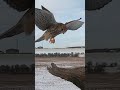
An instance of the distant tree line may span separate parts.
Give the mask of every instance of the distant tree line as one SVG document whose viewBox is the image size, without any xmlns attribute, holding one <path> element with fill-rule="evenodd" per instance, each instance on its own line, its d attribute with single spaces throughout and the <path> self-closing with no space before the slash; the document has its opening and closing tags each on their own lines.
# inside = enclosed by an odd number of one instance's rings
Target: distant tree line
<svg viewBox="0 0 120 90">
<path fill-rule="evenodd" d="M 84 51 L 87 53 L 95 53 L 106 52 L 106 53 L 110 52 L 114 53 L 117 52 L 115 53 L 119 52 L 120 52 L 120 48 L 109 48 L 111 49 L 107 48 L 103 48 L 105 49 L 89 49 Z"/>
<path fill-rule="evenodd" d="M 115 62 L 116 63 L 112 63 L 108 64 L 104 62 L 100 64 L 96 63 L 94 66 L 93 64 L 90 60 L 89 62 L 87 62 L 85 67 L 86 69 L 86 73 L 104 73 L 105 71 L 105 67 L 117 67 L 119 65 Z"/>
<path fill-rule="evenodd" d="M 72 52 L 70 53 L 51 53 L 45 54 L 47 53 L 39 54 L 34 55 L 37 57 L 78 57 L 80 54 L 80 53 L 74 53 Z M 85 53 L 81 53 L 82 54 L 83 54 Z"/>
<path fill-rule="evenodd" d="M 32 64 L 28 66 L 24 64 L 22 65 L 17 65 L 19 64 L 15 65 L 1 65 L 0 68 L 0 73 L 6 73 L 19 74 L 25 74 L 34 73 L 35 71 L 35 66 L 36 65 Z"/>
</svg>

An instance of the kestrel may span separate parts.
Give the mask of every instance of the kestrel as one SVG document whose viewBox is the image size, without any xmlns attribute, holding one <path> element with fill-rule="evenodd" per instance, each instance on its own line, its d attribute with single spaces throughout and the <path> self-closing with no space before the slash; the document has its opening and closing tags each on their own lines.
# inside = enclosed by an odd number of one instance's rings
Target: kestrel
<svg viewBox="0 0 120 90">
<path fill-rule="evenodd" d="M 44 7 L 42 6 L 41 5 L 42 9 L 37 9 L 36 7 L 35 12 L 35 20 L 36 26 L 41 30 L 46 32 L 38 39 L 35 41 L 38 42 L 43 40 L 47 40 L 51 39 L 50 40 L 49 42 L 51 43 L 55 43 L 55 37 L 60 34 L 63 33 L 63 34 L 68 30 L 76 30 L 82 26 L 84 22 L 78 20 L 82 19 L 81 18 L 77 20 L 75 20 L 65 23 L 66 24 L 56 22 L 56 21 L 53 14 L 48 10 Z"/>
<path fill-rule="evenodd" d="M 26 9 L 26 12 L 22 17 L 17 23 L 17 24 L 12 27 L 11 28 L 0 35 L 0 39 L 11 37 L 19 34 L 25 32 L 25 34 L 29 35 L 33 32 L 31 31 L 34 31 L 35 23 L 35 12 L 34 14 L 35 8 L 34 7 L 35 3 L 34 5 L 35 0 L 4 0 L 10 7 L 18 11 L 19 12 L 25 11 Z"/>
</svg>

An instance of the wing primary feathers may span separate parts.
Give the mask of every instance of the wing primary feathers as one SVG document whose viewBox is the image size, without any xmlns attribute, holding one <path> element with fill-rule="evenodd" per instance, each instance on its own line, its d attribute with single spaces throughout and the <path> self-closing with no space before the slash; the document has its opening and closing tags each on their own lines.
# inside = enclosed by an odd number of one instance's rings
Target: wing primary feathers
<svg viewBox="0 0 120 90">
<path fill-rule="evenodd" d="M 78 21 L 82 18 L 75 20 L 65 23 L 66 27 L 70 30 L 76 30 L 81 27 L 84 23 L 85 22 L 80 21 Z"/>
<path fill-rule="evenodd" d="M 2 0 L 4 1 L 11 7 L 15 9 L 20 12 L 23 11 L 27 10 L 28 9 L 33 7 L 35 2 L 35 0 Z"/>
<path fill-rule="evenodd" d="M 74 21 L 71 21 L 64 23 L 66 24 L 76 21 L 77 20 L 72 20 Z M 82 18 L 78 18 L 80 19 L 76 19 L 79 20 L 83 19 Z"/>
<path fill-rule="evenodd" d="M 96 10 L 98 10 L 102 8 L 109 3 L 113 1 L 114 0 L 86 0 L 85 5 L 85 9 L 89 11 Z"/>
<path fill-rule="evenodd" d="M 11 37 L 15 35 L 17 35 L 23 32 L 24 30 L 22 28 L 21 24 L 18 24 L 16 25 L 7 31 L 0 35 L 0 39 Z"/>
<path fill-rule="evenodd" d="M 37 9 L 37 8 L 35 8 L 35 23 L 38 28 L 44 31 L 49 28 L 51 25 L 58 23 L 56 21 L 53 14 L 51 12 L 47 10 L 46 12 L 45 8 L 42 7 L 43 9 Z M 44 9 L 44 10 L 43 10 Z"/>
<path fill-rule="evenodd" d="M 47 11 L 51 13 L 50 11 L 41 5 L 42 10 L 43 10 Z"/>
</svg>

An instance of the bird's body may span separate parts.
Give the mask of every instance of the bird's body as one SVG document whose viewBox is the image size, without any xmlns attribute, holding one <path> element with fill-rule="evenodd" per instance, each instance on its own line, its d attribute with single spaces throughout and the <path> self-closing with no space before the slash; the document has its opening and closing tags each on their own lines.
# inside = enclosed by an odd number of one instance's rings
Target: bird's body
<svg viewBox="0 0 120 90">
<path fill-rule="evenodd" d="M 48 29 L 47 29 L 45 33 L 50 33 L 51 37 L 50 35 L 50 38 L 53 38 L 60 34 L 64 32 L 64 28 L 67 27 L 65 25 L 61 23 L 56 23 L 58 24 L 53 25 Z"/>
<path fill-rule="evenodd" d="M 40 38 L 35 42 L 45 40 L 49 40 L 50 39 L 51 40 L 57 36 L 58 35 L 63 33 L 64 34 L 67 30 L 66 26 L 65 25 L 61 23 L 56 23 L 58 24 L 55 24 L 48 28 L 45 32 L 41 37 L 42 38 Z"/>
</svg>

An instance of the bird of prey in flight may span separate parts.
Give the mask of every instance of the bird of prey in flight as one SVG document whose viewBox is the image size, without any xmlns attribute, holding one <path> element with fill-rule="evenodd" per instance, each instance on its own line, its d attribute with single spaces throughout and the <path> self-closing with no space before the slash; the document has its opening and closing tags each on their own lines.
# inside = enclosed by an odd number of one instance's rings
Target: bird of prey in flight
<svg viewBox="0 0 120 90">
<path fill-rule="evenodd" d="M 71 21 L 66 23 L 65 24 L 56 22 L 56 21 L 53 14 L 48 10 L 44 7 L 42 6 L 41 5 L 42 9 L 37 9 L 36 7 L 35 12 L 35 22 L 37 27 L 41 30 L 45 31 L 45 33 L 38 39 L 35 41 L 38 42 L 43 40 L 47 40 L 50 39 L 50 43 L 55 43 L 55 37 L 60 34 L 63 33 L 63 34 L 68 30 L 76 30 L 82 26 L 83 24 L 82 20 L 81 22 L 80 19 Z"/>
<path fill-rule="evenodd" d="M 22 17 L 16 24 L 17 25 L 15 25 L 6 31 L 1 34 L 0 35 L 0 39 L 2 39 L 14 36 L 19 34 L 25 32 L 25 34 L 29 35 L 33 32 L 31 31 L 34 31 L 35 23 L 35 11 L 34 13 L 35 9 L 35 0 L 2 0 L 4 1 L 12 8 L 18 11 L 19 12 L 21 12 L 26 11 L 26 12 Z"/>
<path fill-rule="evenodd" d="M 21 12 L 27 10 L 27 11 L 18 22 L 17 24 L 12 27 L 8 30 L 4 32 L 1 34 L 0 35 L 0 39 L 2 39 L 14 36 L 24 32 L 28 35 L 32 33 L 33 30 L 34 32 L 35 27 L 34 29 L 35 25 L 35 22 L 38 22 L 34 20 L 36 19 L 37 20 L 35 17 L 36 16 L 34 10 L 40 12 L 38 9 L 35 9 L 35 0 L 2 0 L 4 1 L 12 8 L 18 10 L 16 11 Z M 97 10 L 102 8 L 110 2 L 113 0 L 86 0 L 85 3 L 85 9 L 90 11 Z M 52 18 L 54 17 L 51 12 L 46 9 L 46 12 L 45 10 L 41 11 L 43 12 L 43 11 L 47 13 L 45 14 L 49 13 L 48 16 L 51 15 L 50 18 L 52 15 Z M 81 21 L 76 20 L 72 22 L 71 23 L 72 23 L 77 22 L 75 21 L 79 22 Z M 64 26 L 66 25 L 63 25 L 61 22 L 61 26 L 65 27 Z M 54 22 L 58 23 L 56 21 L 52 21 L 50 22 Z M 67 28 L 70 24 L 69 22 L 68 24 L 66 23 L 68 25 Z M 60 25 L 55 26 L 58 28 Z M 39 27 L 39 26 L 37 23 L 36 25 Z M 53 41 L 54 41 L 54 39 L 50 39 Z M 56 19 L 51 19 L 51 20 L 55 20 Z"/>
</svg>

